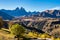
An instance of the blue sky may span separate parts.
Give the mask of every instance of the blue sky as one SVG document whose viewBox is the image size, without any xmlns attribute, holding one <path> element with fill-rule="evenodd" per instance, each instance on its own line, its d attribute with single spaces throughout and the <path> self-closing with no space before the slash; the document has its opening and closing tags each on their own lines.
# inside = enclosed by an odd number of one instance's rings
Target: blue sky
<svg viewBox="0 0 60 40">
<path fill-rule="evenodd" d="M 22 7 L 26 9 L 24 10 L 31 11 L 41 11 L 51 9 L 60 9 L 60 0 L 0 0 L 0 9 L 15 9 L 17 7 L 21 8 Z"/>
</svg>

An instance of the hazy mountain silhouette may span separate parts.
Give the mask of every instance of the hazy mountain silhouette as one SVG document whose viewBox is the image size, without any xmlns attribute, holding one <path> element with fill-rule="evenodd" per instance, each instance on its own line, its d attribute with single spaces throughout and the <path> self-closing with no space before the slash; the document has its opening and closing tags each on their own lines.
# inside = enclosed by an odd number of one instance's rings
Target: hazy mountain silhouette
<svg viewBox="0 0 60 40">
<path fill-rule="evenodd" d="M 35 13 L 31 13 L 27 12 L 23 7 L 20 8 L 18 7 L 14 10 L 8 10 L 2 9 L 1 11 L 6 13 L 12 16 L 18 16 L 29 15 L 33 14 Z"/>
<path fill-rule="evenodd" d="M 11 16 L 6 13 L 0 11 L 0 17 L 2 17 L 2 19 L 6 20 L 10 20 L 14 18 L 14 17 Z"/>
</svg>

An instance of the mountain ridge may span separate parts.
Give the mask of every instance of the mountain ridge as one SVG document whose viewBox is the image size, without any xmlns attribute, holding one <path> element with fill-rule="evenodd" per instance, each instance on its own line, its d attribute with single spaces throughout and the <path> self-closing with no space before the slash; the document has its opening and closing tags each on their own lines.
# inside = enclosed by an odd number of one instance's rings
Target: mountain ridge
<svg viewBox="0 0 60 40">
<path fill-rule="evenodd" d="M 17 16 L 17 17 L 21 16 L 25 16 L 24 15 L 28 17 L 28 16 L 39 17 L 45 17 L 56 18 L 60 18 L 60 10 L 46 10 L 41 12 L 37 11 L 39 12 L 35 11 L 31 12 L 32 11 L 27 12 L 22 6 L 21 8 L 17 7 L 16 9 L 12 10 L 1 9 L 0 12 L 2 12 L 14 17 Z"/>
</svg>

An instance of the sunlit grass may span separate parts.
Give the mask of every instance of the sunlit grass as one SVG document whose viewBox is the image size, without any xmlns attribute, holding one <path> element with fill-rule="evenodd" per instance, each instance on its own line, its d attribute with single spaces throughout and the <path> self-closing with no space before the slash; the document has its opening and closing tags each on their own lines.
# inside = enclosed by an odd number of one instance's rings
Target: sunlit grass
<svg viewBox="0 0 60 40">
<path fill-rule="evenodd" d="M 42 38 L 40 39 L 45 38 L 50 38 L 52 40 L 60 40 L 60 38 L 54 38 L 53 36 L 49 36 L 49 35 L 45 33 L 43 34 L 39 33 L 38 35 L 36 32 L 29 32 L 27 35 L 26 33 L 22 35 L 27 38 Z M 7 38 L 14 38 L 15 35 L 14 35 L 10 33 L 6 33 L 10 30 L 2 28 L 0 31 L 0 40 L 1 40 L 2 35 L 3 36 Z"/>
</svg>

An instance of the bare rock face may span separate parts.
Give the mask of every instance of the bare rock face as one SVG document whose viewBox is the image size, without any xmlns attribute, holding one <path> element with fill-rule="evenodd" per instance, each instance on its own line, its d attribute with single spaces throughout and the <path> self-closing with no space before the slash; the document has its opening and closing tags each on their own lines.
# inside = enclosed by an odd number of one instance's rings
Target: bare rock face
<svg viewBox="0 0 60 40">
<path fill-rule="evenodd" d="M 48 21 L 45 25 L 42 30 L 50 35 L 54 36 L 55 37 L 60 37 L 60 21 Z"/>
<path fill-rule="evenodd" d="M 35 18 L 38 20 L 30 21 L 25 21 L 22 23 L 26 24 L 27 27 L 31 27 L 31 29 L 34 28 L 39 29 L 46 33 L 55 37 L 60 37 L 60 19 L 54 18 L 56 19 L 50 18 L 38 18 L 40 19 Z"/>
</svg>

